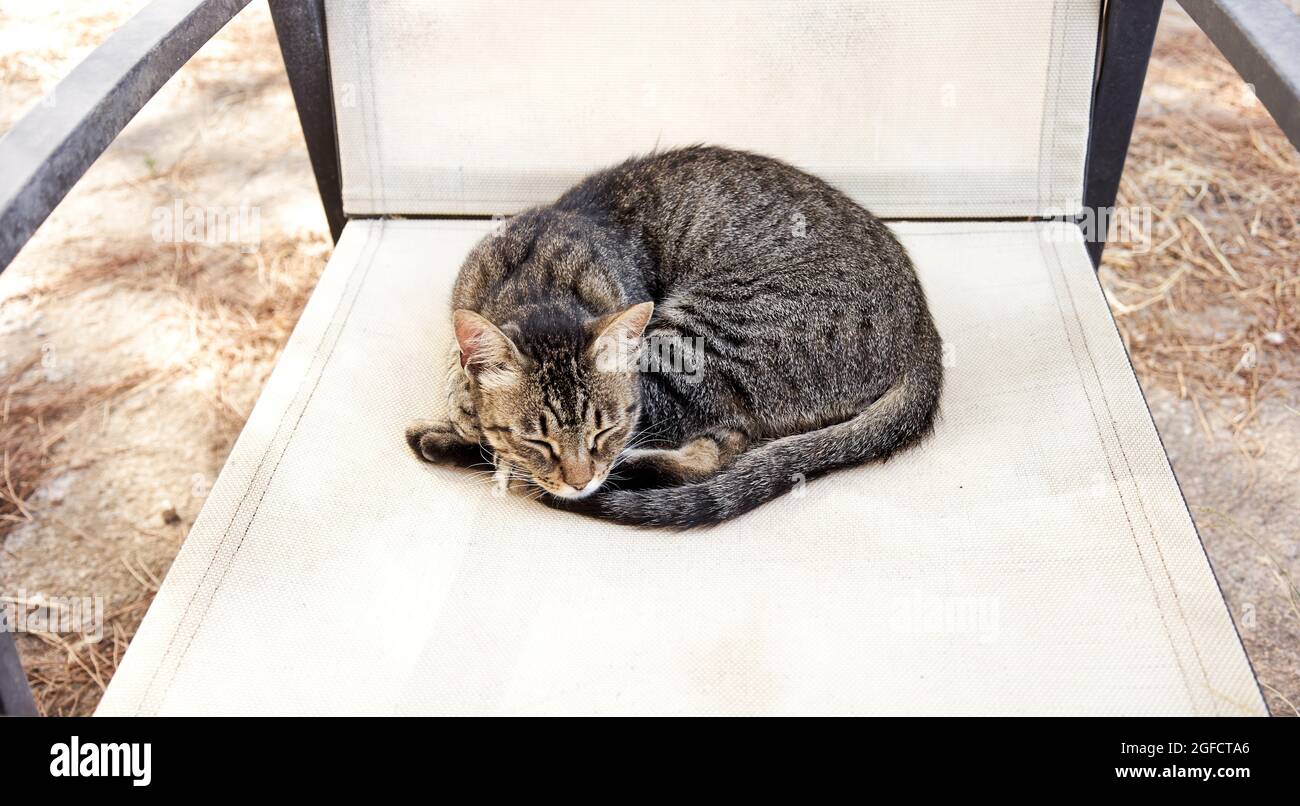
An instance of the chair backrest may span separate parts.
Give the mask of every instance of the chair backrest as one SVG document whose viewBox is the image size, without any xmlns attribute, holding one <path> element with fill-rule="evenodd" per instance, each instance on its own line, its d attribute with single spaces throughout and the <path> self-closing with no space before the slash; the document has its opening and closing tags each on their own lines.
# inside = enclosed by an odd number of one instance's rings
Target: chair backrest
<svg viewBox="0 0 1300 806">
<path fill-rule="evenodd" d="M 655 2 L 580 0 L 530 4 L 476 0 L 326 0 L 326 17 L 345 210 L 349 214 L 507 214 L 549 200 L 590 170 L 657 148 L 700 142 L 748 149 L 776 156 L 820 175 L 883 217 L 969 218 L 1074 214 L 1081 200 L 1101 0 L 659 0 Z"/>
</svg>

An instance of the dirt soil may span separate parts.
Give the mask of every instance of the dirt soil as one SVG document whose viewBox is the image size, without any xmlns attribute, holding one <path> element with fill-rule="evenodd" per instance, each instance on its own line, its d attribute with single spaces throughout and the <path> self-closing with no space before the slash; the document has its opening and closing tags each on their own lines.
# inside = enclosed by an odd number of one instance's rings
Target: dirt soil
<svg viewBox="0 0 1300 806">
<path fill-rule="evenodd" d="M 17 636 L 38 704 L 46 714 L 90 714 L 198 512 L 330 252 L 330 243 L 265 2 L 254 2 L 163 89 L 99 160 L 0 279 L 0 595 L 38 605 L 52 596 L 101 597 L 107 614 L 104 640 L 40 631 Z M 1157 210 L 1148 243 L 1109 248 L 1102 277 L 1188 502 L 1272 711 L 1293 715 L 1300 700 L 1300 420 L 1298 238 L 1300 158 L 1217 52 L 1176 7 L 1167 3 L 1120 201 Z M 76 64 L 147 1 L 36 3 L 0 0 L 0 132 L 6 131 Z M 175 242 L 165 211 L 183 209 L 256 211 L 256 226 L 211 243 Z"/>
<path fill-rule="evenodd" d="M 245 10 L 164 87 L 78 184 L 0 279 L 0 445 L 5 453 L 0 499 L 0 593 L 35 604 L 53 597 L 101 597 L 107 618 L 104 639 L 94 643 L 54 632 L 19 635 L 19 646 L 39 705 L 46 714 L 89 714 L 196 516 L 332 248 L 266 4 L 258 1 Z M 0 1 L 0 63 L 3 75 L 0 131 L 5 131 L 87 53 L 146 2 L 118 2 L 111 12 L 94 2 L 29 3 Z M 184 228 L 163 226 L 179 200 L 183 210 L 237 211 L 229 221 L 257 222 L 202 243 L 187 242 Z"/>
<path fill-rule="evenodd" d="M 1122 183 L 1119 204 L 1151 210 L 1149 238 L 1107 248 L 1100 274 L 1176 474 L 1272 713 L 1296 715 L 1300 700 L 1300 446 L 1300 184 L 1300 157 L 1246 85 L 1181 9 L 1166 2 Z"/>
</svg>

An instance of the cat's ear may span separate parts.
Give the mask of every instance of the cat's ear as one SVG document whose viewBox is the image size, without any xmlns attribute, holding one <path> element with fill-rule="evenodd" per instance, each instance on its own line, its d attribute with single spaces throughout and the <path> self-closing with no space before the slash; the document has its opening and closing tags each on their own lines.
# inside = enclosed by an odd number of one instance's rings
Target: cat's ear
<svg viewBox="0 0 1300 806">
<path fill-rule="evenodd" d="M 473 311 L 459 309 L 453 312 L 453 321 L 456 338 L 460 348 L 462 366 L 469 375 L 477 380 L 480 385 L 491 387 L 507 386 L 516 382 L 523 362 L 522 357 L 513 342 L 498 328 L 485 318 Z"/>
<path fill-rule="evenodd" d="M 599 369 L 603 371 L 630 371 L 636 368 L 639 358 L 641 339 L 654 311 L 654 302 L 644 302 L 632 306 L 621 312 L 604 317 L 594 323 L 592 329 L 595 335 L 590 349 Z"/>
</svg>

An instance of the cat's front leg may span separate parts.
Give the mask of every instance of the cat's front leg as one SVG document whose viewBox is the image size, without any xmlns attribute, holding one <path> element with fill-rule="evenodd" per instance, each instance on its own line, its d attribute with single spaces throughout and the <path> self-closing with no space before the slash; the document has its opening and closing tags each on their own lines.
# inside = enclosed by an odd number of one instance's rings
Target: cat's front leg
<svg viewBox="0 0 1300 806">
<path fill-rule="evenodd" d="M 688 440 L 678 449 L 634 449 L 624 452 L 617 464 L 617 471 L 625 480 L 624 487 L 649 486 L 667 486 L 702 481 L 730 463 L 734 457 L 748 446 L 749 438 L 741 432 L 728 429 L 706 433 Z"/>
<path fill-rule="evenodd" d="M 406 441 L 419 457 L 429 462 L 468 465 L 482 463 L 485 455 L 482 446 L 482 433 L 468 384 L 468 377 L 461 366 L 459 348 L 454 345 L 448 356 L 448 415 L 444 421 L 417 421 L 406 430 Z"/>
<path fill-rule="evenodd" d="M 408 444 L 418 457 L 428 462 L 440 464 L 450 464 L 467 467 L 484 462 L 484 451 L 477 440 L 467 440 L 452 423 L 444 421 L 418 421 L 406 429 L 405 436 Z"/>
</svg>

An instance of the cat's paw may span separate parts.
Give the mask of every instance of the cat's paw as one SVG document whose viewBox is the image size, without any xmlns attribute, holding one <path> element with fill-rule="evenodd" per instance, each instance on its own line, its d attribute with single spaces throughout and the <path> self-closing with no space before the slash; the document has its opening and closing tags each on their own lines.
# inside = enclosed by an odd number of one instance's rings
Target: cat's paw
<svg viewBox="0 0 1300 806">
<path fill-rule="evenodd" d="M 724 455 L 717 441 L 712 437 L 699 437 L 676 449 L 634 449 L 623 452 L 616 467 L 627 482 L 619 486 L 627 489 L 684 484 L 700 481 L 715 473 L 721 466 Z"/>
<path fill-rule="evenodd" d="M 405 436 L 407 443 L 419 458 L 432 463 L 465 465 L 468 460 L 481 460 L 481 453 L 478 444 L 465 439 L 453 424 L 445 422 L 419 421 L 406 428 Z"/>
</svg>

